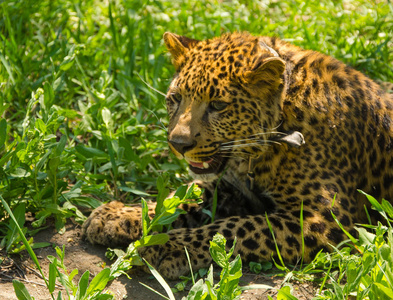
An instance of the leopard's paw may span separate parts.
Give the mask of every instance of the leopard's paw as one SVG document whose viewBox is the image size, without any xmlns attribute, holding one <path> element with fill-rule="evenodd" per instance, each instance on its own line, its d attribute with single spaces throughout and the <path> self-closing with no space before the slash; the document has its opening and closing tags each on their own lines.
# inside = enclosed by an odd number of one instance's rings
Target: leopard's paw
<svg viewBox="0 0 393 300">
<path fill-rule="evenodd" d="M 96 208 L 82 226 L 83 235 L 87 240 L 93 244 L 100 244 L 113 247 L 116 246 L 126 246 L 131 242 L 137 239 L 141 236 L 141 207 L 126 207 L 122 202 L 114 201 Z"/>
</svg>

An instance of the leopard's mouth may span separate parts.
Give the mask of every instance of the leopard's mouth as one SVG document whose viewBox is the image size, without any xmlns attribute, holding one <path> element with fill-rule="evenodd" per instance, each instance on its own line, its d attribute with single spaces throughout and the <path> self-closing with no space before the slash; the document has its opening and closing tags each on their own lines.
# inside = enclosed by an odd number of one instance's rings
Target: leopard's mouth
<svg viewBox="0 0 393 300">
<path fill-rule="evenodd" d="M 196 174 L 209 174 L 214 173 L 216 174 L 221 172 L 224 168 L 227 161 L 227 157 L 226 159 L 218 154 L 213 155 L 215 156 L 211 156 L 206 158 L 199 162 L 193 161 L 186 159 L 187 162 L 191 171 Z"/>
</svg>

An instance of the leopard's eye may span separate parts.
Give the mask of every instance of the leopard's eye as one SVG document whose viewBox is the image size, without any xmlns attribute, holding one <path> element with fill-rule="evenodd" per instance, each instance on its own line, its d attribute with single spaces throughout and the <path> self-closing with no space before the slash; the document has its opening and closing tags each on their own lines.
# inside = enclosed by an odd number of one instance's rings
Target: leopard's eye
<svg viewBox="0 0 393 300">
<path fill-rule="evenodd" d="M 177 103 L 180 103 L 182 99 L 182 98 L 181 94 L 177 93 L 172 93 L 170 96 L 172 100 L 173 101 Z"/>
<path fill-rule="evenodd" d="M 210 101 L 209 107 L 214 110 L 217 111 L 221 111 L 225 109 L 229 104 L 225 102 L 221 101 L 212 101 L 211 103 Z"/>
</svg>

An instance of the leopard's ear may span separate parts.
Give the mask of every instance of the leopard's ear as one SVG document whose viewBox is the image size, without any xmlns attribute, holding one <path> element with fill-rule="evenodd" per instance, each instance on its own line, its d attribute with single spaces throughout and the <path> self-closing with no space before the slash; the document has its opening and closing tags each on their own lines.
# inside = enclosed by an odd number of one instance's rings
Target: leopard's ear
<svg viewBox="0 0 393 300">
<path fill-rule="evenodd" d="M 169 52 L 171 53 L 172 57 L 172 62 L 177 70 L 179 70 L 183 64 L 186 53 L 200 41 L 197 40 L 188 38 L 184 36 L 180 36 L 169 32 L 166 32 L 163 37 L 164 38 L 164 42 Z"/>
<path fill-rule="evenodd" d="M 256 60 L 251 69 L 244 73 L 244 78 L 246 82 L 252 85 L 263 84 L 267 84 L 273 86 L 271 87 L 278 86 L 281 82 L 281 76 L 285 70 L 285 61 L 279 57 L 273 56 L 275 57 L 269 57 L 267 58 L 262 56 Z"/>
</svg>

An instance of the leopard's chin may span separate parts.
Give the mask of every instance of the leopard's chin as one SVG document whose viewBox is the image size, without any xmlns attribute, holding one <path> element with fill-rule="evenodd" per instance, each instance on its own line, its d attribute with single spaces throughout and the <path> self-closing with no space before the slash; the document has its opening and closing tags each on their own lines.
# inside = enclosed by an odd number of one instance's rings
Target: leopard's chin
<svg viewBox="0 0 393 300">
<path fill-rule="evenodd" d="M 218 174 L 222 172 L 226 164 L 228 159 L 223 157 L 218 154 L 215 155 L 210 157 L 202 162 L 200 162 L 186 161 L 188 162 L 191 175 L 195 174 L 196 175 Z"/>
</svg>

